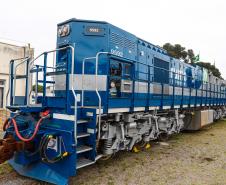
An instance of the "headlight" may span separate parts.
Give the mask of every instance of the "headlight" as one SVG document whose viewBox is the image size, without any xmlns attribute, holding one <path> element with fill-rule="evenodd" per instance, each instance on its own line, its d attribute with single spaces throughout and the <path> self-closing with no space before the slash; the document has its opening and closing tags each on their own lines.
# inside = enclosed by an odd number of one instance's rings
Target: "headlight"
<svg viewBox="0 0 226 185">
<path fill-rule="evenodd" d="M 67 24 L 67 25 L 60 26 L 58 29 L 58 35 L 59 37 L 63 37 L 69 35 L 70 31 L 70 25 Z"/>
<path fill-rule="evenodd" d="M 61 36 L 62 35 L 62 31 L 63 31 L 61 27 L 58 29 L 58 36 Z"/>
<path fill-rule="evenodd" d="M 116 86 L 115 82 L 113 81 L 112 80 L 110 84 L 111 88 L 115 88 Z"/>
</svg>

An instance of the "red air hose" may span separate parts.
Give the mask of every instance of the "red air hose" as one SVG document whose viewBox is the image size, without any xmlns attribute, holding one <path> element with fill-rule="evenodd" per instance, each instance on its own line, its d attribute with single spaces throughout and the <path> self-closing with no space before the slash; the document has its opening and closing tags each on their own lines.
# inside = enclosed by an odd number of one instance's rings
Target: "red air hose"
<svg viewBox="0 0 226 185">
<path fill-rule="evenodd" d="M 42 118 L 44 117 L 40 118 L 35 127 L 35 129 L 33 135 L 29 138 L 25 138 L 22 136 L 21 135 L 18 129 L 18 127 L 15 119 L 13 118 L 9 119 L 8 118 L 5 122 L 3 126 L 3 130 L 5 131 L 10 124 L 13 124 L 15 131 L 16 134 L 19 139 L 25 142 L 28 142 L 34 139 L 39 129 L 40 125 L 44 118 Z"/>
<path fill-rule="evenodd" d="M 6 131 L 8 128 L 10 124 L 10 122 L 9 124 L 10 118 L 7 118 L 3 124 L 3 131 Z"/>
</svg>

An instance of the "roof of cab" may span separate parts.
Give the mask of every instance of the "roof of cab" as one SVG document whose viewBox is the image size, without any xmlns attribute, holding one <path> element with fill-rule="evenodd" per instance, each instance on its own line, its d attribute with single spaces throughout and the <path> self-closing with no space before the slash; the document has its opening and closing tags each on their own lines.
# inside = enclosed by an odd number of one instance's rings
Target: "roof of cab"
<svg viewBox="0 0 226 185">
<path fill-rule="evenodd" d="M 73 18 L 69 19 L 65 21 L 58 24 L 56 25 L 58 26 L 62 26 L 60 25 L 66 24 L 70 22 L 82 22 L 97 23 L 108 24 L 108 22 L 102 21 L 89 20 L 85 20 L 81 19 L 80 19 Z"/>
</svg>

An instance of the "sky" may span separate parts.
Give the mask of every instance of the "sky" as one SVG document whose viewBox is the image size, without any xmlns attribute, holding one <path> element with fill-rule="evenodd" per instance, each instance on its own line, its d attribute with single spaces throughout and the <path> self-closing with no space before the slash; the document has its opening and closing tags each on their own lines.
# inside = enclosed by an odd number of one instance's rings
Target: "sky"
<svg viewBox="0 0 226 185">
<path fill-rule="evenodd" d="M 12 42 L 22 45 L 29 43 L 35 48 L 35 56 L 44 51 L 55 48 L 57 24 L 68 19 L 73 18 L 106 21 L 134 34 L 139 37 L 152 43 L 161 46 L 167 42 L 174 44 L 180 44 L 188 49 L 193 49 L 196 54 L 200 53 L 200 61 L 215 63 L 220 70 L 224 78 L 226 78 L 226 0 L 116 0 L 112 1 L 104 0 L 29 0 L 8 0 L 1 2 L 0 9 L 0 41 L 13 40 Z"/>
</svg>

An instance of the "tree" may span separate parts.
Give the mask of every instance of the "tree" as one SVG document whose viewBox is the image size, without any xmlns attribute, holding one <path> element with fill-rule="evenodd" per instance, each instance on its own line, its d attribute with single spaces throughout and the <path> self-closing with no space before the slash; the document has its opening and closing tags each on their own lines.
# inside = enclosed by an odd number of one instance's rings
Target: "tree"
<svg viewBox="0 0 226 185">
<path fill-rule="evenodd" d="M 215 67 L 215 65 L 213 65 L 210 63 L 203 62 L 200 62 L 196 63 L 198 66 L 208 69 L 208 71 L 212 72 L 213 75 L 219 78 L 223 79 L 220 72 L 218 68 Z"/>
<path fill-rule="evenodd" d="M 38 93 L 44 92 L 43 91 L 43 86 L 42 85 L 38 85 L 37 89 Z M 33 85 L 32 88 L 33 91 L 35 91 L 36 87 L 36 85 Z"/>
<path fill-rule="evenodd" d="M 188 49 L 186 52 L 186 48 L 181 46 L 182 45 L 178 44 L 173 45 L 170 43 L 165 43 L 163 46 L 163 47 L 167 52 L 169 55 L 170 56 L 175 58 L 184 60 L 184 62 L 189 63 L 191 63 L 193 65 L 198 65 L 198 66 L 206 68 L 208 71 L 212 72 L 213 75 L 217 77 L 222 79 L 221 74 L 218 68 L 215 67 L 215 65 L 211 65 L 210 63 L 200 62 L 195 63 L 195 54 L 193 50 L 192 49 Z"/>
<path fill-rule="evenodd" d="M 188 49 L 187 52 L 188 57 L 191 63 L 193 64 L 194 62 L 195 55 L 193 50 L 192 49 Z"/>
<path fill-rule="evenodd" d="M 168 54 L 173 57 L 179 59 L 181 59 L 186 60 L 187 54 L 186 50 L 185 52 L 185 47 L 183 47 L 179 44 L 171 45 L 173 44 L 167 43 L 163 45 L 163 47 L 166 51 L 167 49 Z"/>
</svg>

